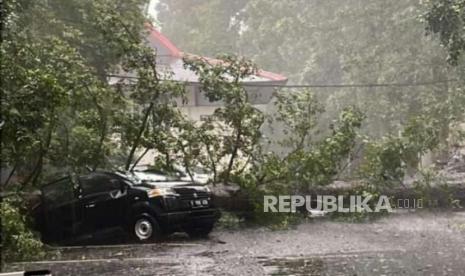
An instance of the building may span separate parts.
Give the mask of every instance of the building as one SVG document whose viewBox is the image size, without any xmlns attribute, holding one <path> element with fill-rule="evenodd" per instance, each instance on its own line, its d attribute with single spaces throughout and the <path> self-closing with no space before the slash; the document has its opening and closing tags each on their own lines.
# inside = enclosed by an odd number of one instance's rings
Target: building
<svg viewBox="0 0 465 276">
<path fill-rule="evenodd" d="M 148 42 L 151 47 L 157 51 L 157 65 L 159 70 L 170 75 L 170 79 L 186 83 L 186 94 L 187 102 L 178 101 L 180 109 L 192 120 L 198 121 L 212 114 L 217 107 L 221 105 L 221 102 L 211 102 L 201 93 L 198 78 L 194 72 L 184 67 L 183 57 L 187 57 L 198 56 L 180 51 L 170 40 L 158 31 L 152 25 L 146 24 L 149 31 Z M 264 109 L 266 104 L 271 100 L 275 85 L 285 85 L 288 79 L 282 75 L 262 70 L 258 70 L 257 74 L 243 80 L 244 85 L 252 102 L 257 108 Z M 201 57 L 213 63 L 219 61 L 215 59 L 206 57 Z M 109 82 L 117 82 L 116 77 Z M 247 84 L 252 84 L 252 86 L 247 86 Z"/>
</svg>

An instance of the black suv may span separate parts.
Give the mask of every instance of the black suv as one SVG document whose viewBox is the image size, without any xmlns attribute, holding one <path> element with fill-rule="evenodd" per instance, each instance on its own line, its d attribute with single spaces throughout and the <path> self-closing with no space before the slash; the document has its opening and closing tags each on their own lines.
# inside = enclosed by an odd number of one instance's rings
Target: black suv
<svg viewBox="0 0 465 276">
<path fill-rule="evenodd" d="M 165 235 L 178 231 L 185 231 L 191 236 L 207 236 L 220 216 L 219 210 L 212 206 L 211 194 L 208 187 L 191 182 L 177 181 L 147 181 L 131 173 L 105 172 L 94 172 L 83 176 L 70 176 L 57 180 L 42 187 L 41 192 L 41 203 L 35 210 L 34 214 L 38 229 L 42 233 L 43 241 L 51 243 L 73 243 L 83 239 L 96 238 L 122 230 L 138 241 L 154 241 Z"/>
</svg>

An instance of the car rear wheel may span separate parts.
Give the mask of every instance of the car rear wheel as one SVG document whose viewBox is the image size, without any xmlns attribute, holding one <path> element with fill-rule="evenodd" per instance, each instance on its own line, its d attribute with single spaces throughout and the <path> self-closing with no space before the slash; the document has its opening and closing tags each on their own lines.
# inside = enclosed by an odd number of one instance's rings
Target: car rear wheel
<svg viewBox="0 0 465 276">
<path fill-rule="evenodd" d="M 155 218 L 148 214 L 142 214 L 136 218 L 133 224 L 132 230 L 132 234 L 135 240 L 141 242 L 145 242 L 156 241 L 160 239 L 162 235 L 161 236 L 161 231 L 160 227 Z"/>
</svg>

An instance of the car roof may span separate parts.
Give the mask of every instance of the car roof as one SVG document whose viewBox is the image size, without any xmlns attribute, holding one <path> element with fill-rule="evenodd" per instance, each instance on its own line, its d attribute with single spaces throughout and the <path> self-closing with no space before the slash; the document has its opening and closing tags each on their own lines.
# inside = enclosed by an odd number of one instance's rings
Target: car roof
<svg viewBox="0 0 465 276">
<path fill-rule="evenodd" d="M 87 173 L 79 174 L 77 176 L 78 178 L 87 176 L 91 177 L 97 175 L 102 175 L 102 174 L 115 177 L 122 178 L 125 180 L 131 181 L 129 178 L 125 177 L 123 173 L 121 173 L 105 170 L 98 170 Z M 72 176 L 68 174 L 68 175 L 63 176 L 55 179 L 41 186 L 41 188 L 43 188 L 47 186 L 52 185 L 63 180 L 71 177 Z"/>
</svg>

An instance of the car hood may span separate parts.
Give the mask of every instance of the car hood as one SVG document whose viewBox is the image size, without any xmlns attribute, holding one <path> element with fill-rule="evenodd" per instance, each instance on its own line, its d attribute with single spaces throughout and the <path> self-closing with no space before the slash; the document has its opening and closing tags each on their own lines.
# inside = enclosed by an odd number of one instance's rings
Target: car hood
<svg viewBox="0 0 465 276">
<path fill-rule="evenodd" d="M 170 181 L 162 182 L 156 181 L 158 182 L 152 182 L 144 181 L 144 183 L 140 185 L 143 186 L 153 188 L 166 188 L 185 187 L 194 187 L 192 188 L 199 187 L 204 187 L 204 185 L 200 185 L 200 184 L 189 181 Z"/>
</svg>

